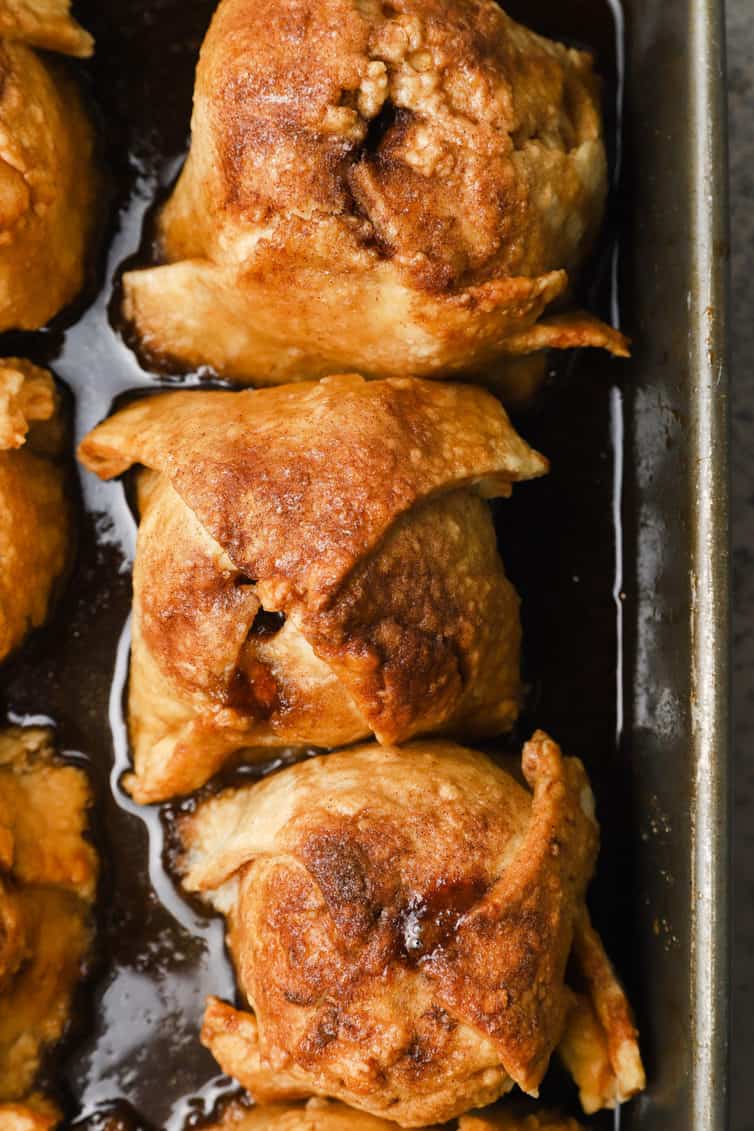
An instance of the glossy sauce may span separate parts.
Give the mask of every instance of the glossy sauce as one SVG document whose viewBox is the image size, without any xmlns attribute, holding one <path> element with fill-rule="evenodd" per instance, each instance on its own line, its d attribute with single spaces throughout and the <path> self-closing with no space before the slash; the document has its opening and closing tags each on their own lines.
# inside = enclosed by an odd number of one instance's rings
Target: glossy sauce
<svg viewBox="0 0 754 1131">
<path fill-rule="evenodd" d="M 400 914 L 398 926 L 399 954 L 402 960 L 412 965 L 417 965 L 437 952 L 441 952 L 452 939 L 456 929 L 467 912 L 483 898 L 488 885 L 481 878 L 439 883 L 430 891 L 412 897 Z"/>
<path fill-rule="evenodd" d="M 83 478 L 78 554 L 73 575 L 49 625 L 35 634 L 1 673 L 3 708 L 13 721 L 53 720 L 61 747 L 87 759 L 96 788 L 95 834 L 102 858 L 99 946 L 91 978 L 79 995 L 71 1036 L 51 1067 L 58 1092 L 72 1123 L 93 1128 L 116 1110 L 130 1128 L 181 1129 L 187 1117 L 208 1114 L 219 1096 L 234 1089 L 197 1041 L 204 999 L 209 992 L 233 1001 L 235 985 L 223 945 L 222 924 L 180 898 L 164 864 L 165 831 L 157 810 L 136 807 L 118 785 L 129 759 L 123 707 L 128 661 L 129 569 L 136 529 L 121 486 Z M 517 489 L 513 499 L 495 506 L 504 561 L 523 598 L 526 676 L 531 685 L 527 710 L 509 749 L 538 725 L 551 730 L 568 752 L 584 757 L 593 775 L 606 842 L 601 874 L 609 875 L 623 836 L 621 785 L 612 756 L 620 741 L 622 695 L 620 534 L 622 439 L 620 365 L 595 352 L 561 360 L 546 389 L 515 421 L 527 439 L 552 459 L 551 477 Z M 145 371 L 122 339 L 118 318 L 118 277 L 126 261 L 150 258 L 150 212 L 172 184 L 187 146 L 194 64 L 215 0 L 88 0 L 78 5 L 78 16 L 98 40 L 95 60 L 77 65 L 98 119 L 107 181 L 100 255 L 82 300 L 43 333 L 4 336 L 3 353 L 19 353 L 48 364 L 72 392 L 75 440 L 109 412 L 116 397 L 176 383 L 176 376 Z M 606 121 L 613 169 L 618 160 L 621 14 L 604 0 L 514 0 L 506 9 L 534 29 L 594 49 L 605 84 Z M 585 280 L 585 301 L 605 317 L 617 316 L 613 218 Z M 597 882 L 593 900 L 597 919 L 620 966 L 629 914 L 613 882 Z M 573 1090 L 554 1071 L 545 1096 L 575 1110 Z M 428 910 L 420 908 L 407 928 L 407 940 L 448 926 L 427 923 Z M 274 631 L 277 623 L 261 618 L 258 631 Z M 202 375 L 192 374 L 181 382 L 196 385 Z"/>
</svg>

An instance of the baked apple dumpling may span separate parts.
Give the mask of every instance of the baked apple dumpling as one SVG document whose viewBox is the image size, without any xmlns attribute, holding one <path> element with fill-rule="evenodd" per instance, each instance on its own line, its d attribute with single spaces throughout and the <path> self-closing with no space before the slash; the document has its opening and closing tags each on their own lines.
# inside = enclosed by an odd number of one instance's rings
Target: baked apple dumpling
<svg viewBox="0 0 754 1131">
<path fill-rule="evenodd" d="M 32 1092 L 44 1052 L 61 1038 L 68 1024 L 74 990 L 84 969 L 92 940 L 92 910 L 98 870 L 95 850 L 85 836 L 91 793 L 85 773 L 77 767 L 63 763 L 56 756 L 48 729 L 12 727 L 0 732 L 0 1116 L 17 1120 L 19 1130 L 51 1127 L 58 1121 L 54 1107 Z"/>
<path fill-rule="evenodd" d="M 72 516 L 65 489 L 65 473 L 60 460 L 64 434 L 59 395 L 50 373 L 18 358 L 0 359 L 0 660 L 4 659 L 23 639 L 27 632 L 44 622 L 57 584 L 66 566 L 70 548 Z"/>
<path fill-rule="evenodd" d="M 301 762 L 256 784 L 230 791 L 200 805 L 179 827 L 185 853 L 179 866 L 187 889 L 200 894 L 227 917 L 228 939 L 245 1009 L 209 999 L 202 1036 L 224 1071 L 233 1076 L 261 1103 L 287 1102 L 313 1095 L 330 1097 L 408 1127 L 439 1123 L 495 1100 L 516 1085 L 534 1097 L 554 1051 L 567 1035 L 572 1044 L 589 1017 L 588 1055 L 569 1061 L 579 1076 L 601 1081 L 600 1106 L 613 1106 L 643 1087 L 643 1073 L 630 1009 L 589 920 L 584 898 L 597 855 L 598 833 L 589 783 L 580 761 L 568 758 L 540 731 L 523 749 L 522 770 L 531 793 L 484 755 L 443 741 L 415 741 L 401 748 L 367 745 Z M 577 994 L 565 982 L 569 958 L 582 980 Z"/>
<path fill-rule="evenodd" d="M 69 15 L 69 3 L 59 0 L 0 0 L 0 331 L 12 329 L 34 330 L 44 325 L 77 295 L 83 283 L 87 247 L 94 227 L 96 180 L 93 152 L 93 132 L 74 81 L 51 58 L 37 53 L 35 46 L 81 57 L 92 53 L 92 39 Z"/>
<path fill-rule="evenodd" d="M 156 801 L 197 789 L 233 756 L 264 762 L 280 747 L 335 747 L 375 735 L 382 741 L 402 741 L 414 734 L 463 728 L 465 734 L 495 734 L 512 726 L 520 701 L 518 598 L 500 563 L 487 497 L 509 494 L 515 482 L 545 473 L 547 462 L 517 435 L 497 399 L 475 387 L 408 379 L 368 382 L 356 376 L 337 376 L 319 382 L 252 391 L 177 392 L 141 399 L 98 426 L 79 447 L 83 464 L 107 479 L 139 464 L 138 501 L 141 519 L 134 573 L 134 615 L 129 710 L 135 769 L 128 786 L 139 802 Z"/>
<path fill-rule="evenodd" d="M 517 24 L 490 0 L 221 0 L 202 48 L 196 77 L 191 150 L 181 177 L 158 222 L 162 264 L 124 276 L 125 310 L 147 352 L 167 356 L 185 367 L 209 365 L 220 375 L 259 386 L 354 369 L 370 377 L 495 374 L 505 380 L 506 359 L 513 361 L 511 393 L 521 377 L 520 356 L 551 347 L 595 345 L 624 356 L 628 346 L 623 336 L 584 312 L 548 314 L 565 295 L 600 226 L 607 182 L 597 80 L 590 55 L 547 40 Z"/>
</svg>

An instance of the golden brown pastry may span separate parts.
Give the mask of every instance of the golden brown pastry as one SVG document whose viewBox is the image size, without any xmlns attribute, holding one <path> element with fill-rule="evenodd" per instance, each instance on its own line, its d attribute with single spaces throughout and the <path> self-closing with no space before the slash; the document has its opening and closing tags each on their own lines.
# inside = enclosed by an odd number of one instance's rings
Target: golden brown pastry
<svg viewBox="0 0 754 1131">
<path fill-rule="evenodd" d="M 59 397 L 50 374 L 26 361 L 10 358 L 0 360 L 0 661 L 19 644 L 29 630 L 44 623 L 56 583 L 64 570 L 69 552 L 71 515 L 65 492 L 64 473 L 59 461 L 64 438 Z"/>
<path fill-rule="evenodd" d="M 589 923 L 584 898 L 597 854 L 598 832 L 588 780 L 580 761 L 569 758 L 541 731 L 523 749 L 522 770 L 531 794 L 485 756 L 446 742 L 415 742 L 401 749 L 368 745 L 302 762 L 257 784 L 231 791 L 203 804 L 181 823 L 183 883 L 227 916 L 229 946 L 249 1013 L 209 998 L 201 1037 L 221 1066 L 263 1104 L 326 1095 L 408 1127 L 439 1123 L 495 1100 L 515 1085 L 535 1096 L 575 1001 L 564 977 L 571 956 L 600 1022 L 612 1027 L 616 1009 L 602 1011 L 600 1001 L 606 989 L 577 941 L 586 934 L 609 978 L 610 994 L 630 1022 L 629 1007 Z M 622 1050 L 609 1064 L 612 1080 L 606 1106 L 627 1098 L 644 1083 L 633 1023 L 617 1037 L 607 1029 L 598 1052 Z"/>
<path fill-rule="evenodd" d="M 0 1131 L 50 1131 L 58 1126 L 61 1119 L 61 1115 L 57 1108 L 45 1097 L 36 1094 L 29 1097 L 25 1102 L 15 1103 L 0 1103 Z"/>
<path fill-rule="evenodd" d="M 552 1112 L 536 1112 L 525 1114 L 518 1111 L 509 1111 L 502 1107 L 493 1111 L 463 1116 L 459 1119 L 458 1125 L 459 1131 L 584 1131 L 576 1120 L 564 1117 Z"/>
<path fill-rule="evenodd" d="M 546 309 L 563 297 L 600 224 L 606 192 L 606 163 L 600 123 L 599 91 L 590 56 L 539 37 L 513 21 L 491 0 L 222 0 L 205 39 L 197 72 L 190 156 L 158 226 L 164 265 L 125 274 L 125 308 L 147 351 L 189 366 L 209 365 L 224 376 L 260 385 L 286 382 L 353 368 L 371 377 L 498 373 L 504 360 L 550 347 L 596 345 L 625 356 L 628 344 L 621 335 L 583 312 L 546 318 Z M 530 379 L 515 365 L 509 376 L 514 387 Z"/>
<path fill-rule="evenodd" d="M 128 788 L 140 802 L 155 801 L 198 788 L 239 750 L 246 760 L 264 760 L 276 746 L 341 746 L 374 734 L 383 742 L 403 741 L 414 734 L 463 727 L 464 733 L 490 735 L 512 725 L 520 699 L 518 598 L 502 570 L 486 498 L 509 494 L 514 482 L 544 473 L 547 463 L 516 434 L 496 399 L 476 388 L 405 379 L 370 383 L 356 376 L 338 376 L 314 383 L 243 392 L 180 392 L 140 400 L 95 429 L 79 448 L 83 464 L 107 479 L 142 463 L 139 485 L 140 530 L 135 568 L 130 723 L 136 770 Z"/>
<path fill-rule="evenodd" d="M 559 1053 L 566 1067 L 578 1085 L 582 1107 L 587 1114 L 615 1105 L 644 1087 L 644 1072 L 636 1041 L 636 1032 L 630 1008 L 598 936 L 589 923 L 584 921 L 573 940 L 576 963 L 588 992 L 574 993 L 565 1032 L 559 1047 Z"/>
<path fill-rule="evenodd" d="M 52 62 L 36 53 L 30 44 L 76 55 L 91 55 L 91 38 L 68 16 L 68 4 L 53 0 L 0 0 L 0 329 L 38 329 L 76 296 L 83 282 L 85 250 L 93 227 L 95 184 L 92 131 L 73 80 Z"/>
<path fill-rule="evenodd" d="M 48 729 L 13 727 L 0 732 L 0 1102 L 16 1103 L 20 1120 L 24 1104 L 37 1118 L 39 1128 L 54 1125 L 53 1109 L 43 1101 L 25 1099 L 33 1086 L 44 1050 L 59 1040 L 67 1025 L 73 993 L 83 969 L 91 941 L 91 906 L 95 894 L 97 867 L 95 851 L 84 835 L 91 796 L 86 776 L 79 768 L 61 763 L 55 756 Z"/>
<path fill-rule="evenodd" d="M 389 1131 L 395 1124 L 339 1103 L 316 1098 L 303 1105 L 280 1104 L 248 1107 L 240 1103 L 231 1104 L 217 1123 L 205 1131 Z M 579 1123 L 551 1114 L 538 1112 L 525 1115 L 502 1110 L 474 1115 L 465 1115 L 445 1131 L 541 1131 L 580 1131 Z"/>
<path fill-rule="evenodd" d="M 213 1123 L 206 1131 L 385 1131 L 392 1126 L 384 1120 L 339 1104 L 319 1099 L 313 1099 L 304 1105 L 279 1104 L 249 1107 L 241 1103 L 231 1103 L 217 1123 Z"/>
<path fill-rule="evenodd" d="M 35 47 L 79 57 L 89 57 L 93 51 L 93 39 L 70 14 L 71 0 L 0 0 L 0 38 L 20 41 Z"/>
</svg>

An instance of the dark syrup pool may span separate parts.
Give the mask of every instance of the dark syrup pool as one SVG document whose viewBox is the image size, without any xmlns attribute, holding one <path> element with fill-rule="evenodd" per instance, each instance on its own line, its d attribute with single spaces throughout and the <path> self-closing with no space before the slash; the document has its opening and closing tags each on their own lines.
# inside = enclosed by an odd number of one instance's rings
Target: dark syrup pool
<svg viewBox="0 0 754 1131">
<path fill-rule="evenodd" d="M 0 679 L 3 711 L 12 722 L 53 721 L 62 750 L 86 759 L 96 790 L 94 830 L 102 858 L 99 941 L 89 978 L 79 994 L 70 1036 L 49 1065 L 50 1082 L 74 1127 L 96 1128 L 108 1114 L 120 1114 L 129 1128 L 175 1131 L 209 1113 L 222 1096 L 235 1090 L 197 1040 L 206 994 L 233 999 L 235 991 L 220 924 L 180 898 L 164 866 L 165 831 L 158 811 L 136 807 L 118 786 L 129 756 L 122 701 L 127 678 L 130 567 L 136 529 L 120 484 L 105 484 L 82 472 L 78 552 L 69 583 L 51 619 L 5 666 Z M 621 589 L 622 398 L 620 365 L 594 351 L 559 359 L 537 401 L 514 418 L 525 437 L 553 461 L 549 478 L 519 488 L 512 500 L 495 507 L 505 565 L 523 597 L 526 675 L 531 685 L 528 706 L 511 747 L 538 725 L 549 729 L 569 753 L 581 755 L 591 771 L 603 824 L 603 859 L 592 892 L 593 912 L 619 967 L 628 965 L 631 922 L 621 854 L 628 822 L 618 759 L 622 736 Z M 145 371 L 122 340 L 117 315 L 118 277 L 126 260 L 149 255 L 150 213 L 169 188 L 186 152 L 195 61 L 216 0 L 81 0 L 76 13 L 95 36 L 98 47 L 93 61 L 75 65 L 93 106 L 106 176 L 99 255 L 82 300 L 43 332 L 5 335 L 0 348 L 48 364 L 70 391 L 75 441 L 108 413 L 116 396 L 201 381 Z M 509 13 L 542 33 L 592 48 L 604 80 L 606 125 L 614 174 L 619 168 L 623 25 L 617 0 L 507 0 Z M 617 319 L 616 264 L 618 193 L 614 193 L 604 239 L 585 278 L 584 301 L 605 317 Z M 543 1098 L 578 1113 L 573 1088 L 554 1066 Z"/>
</svg>

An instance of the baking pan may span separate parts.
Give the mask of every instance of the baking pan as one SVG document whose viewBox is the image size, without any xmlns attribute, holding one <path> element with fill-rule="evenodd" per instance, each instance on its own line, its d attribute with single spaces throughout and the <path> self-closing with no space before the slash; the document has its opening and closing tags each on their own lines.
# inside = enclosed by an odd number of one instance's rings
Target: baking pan
<svg viewBox="0 0 754 1131">
<path fill-rule="evenodd" d="M 642 995 L 646 1044 L 653 1080 L 651 1094 L 634 1111 L 631 1126 L 713 1130 L 726 1128 L 728 1004 L 728 396 L 726 367 L 727 187 L 723 5 L 715 0 L 684 0 L 668 3 L 634 0 L 627 8 L 627 50 L 625 139 L 624 316 L 634 336 L 635 352 L 625 390 L 626 454 L 624 553 L 626 588 L 633 595 L 624 650 L 627 788 L 642 828 L 632 878 L 637 925 L 633 978 Z"/>
<path fill-rule="evenodd" d="M 508 11 L 537 30 L 592 47 L 605 80 L 605 111 L 615 184 L 604 240 L 585 279 L 585 298 L 596 311 L 619 320 L 635 343 L 628 365 L 591 353 L 559 362 L 541 396 L 515 419 L 523 434 L 552 459 L 552 476 L 526 487 L 497 509 L 499 540 L 511 576 L 522 594 L 529 703 L 517 737 L 540 724 L 588 763 L 597 796 L 604 848 L 591 899 L 594 916 L 637 1007 L 649 1073 L 649 1092 L 618 1115 L 628 1131 L 724 1131 L 726 1109 L 727 973 L 727 394 L 725 356 L 726 189 L 721 0 L 547 0 L 511 0 Z M 164 852 L 170 811 L 138 810 L 118 786 L 129 755 L 122 710 L 128 658 L 129 568 L 135 528 L 122 487 L 81 479 L 79 550 L 72 577 L 54 616 L 4 668 L 0 680 L 3 710 L 13 721 L 52 719 L 62 747 L 87 759 L 96 790 L 95 834 L 103 861 L 98 953 L 78 1000 L 70 1038 L 49 1067 L 73 1127 L 96 1127 L 100 1117 L 117 1110 L 132 1128 L 179 1130 L 189 1115 L 200 1118 L 231 1088 L 197 1040 L 205 994 L 235 995 L 219 922 L 178 897 Z M 71 390 L 72 429 L 77 439 L 108 412 L 116 398 L 202 378 L 145 372 L 123 340 L 117 316 L 118 278 L 125 262 L 150 256 L 150 216 L 177 172 L 186 147 L 195 59 L 215 0 L 85 0 L 76 12 L 98 39 L 93 63 L 78 67 L 99 120 L 106 183 L 100 253 L 81 303 L 42 334 L 5 336 L 2 349 L 48 363 Z M 573 1088 L 553 1069 L 544 1099 L 577 1112 Z M 609 1128 L 613 1116 L 601 1116 L 589 1126 Z"/>
</svg>

